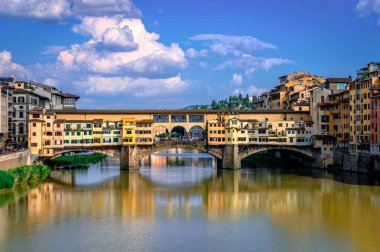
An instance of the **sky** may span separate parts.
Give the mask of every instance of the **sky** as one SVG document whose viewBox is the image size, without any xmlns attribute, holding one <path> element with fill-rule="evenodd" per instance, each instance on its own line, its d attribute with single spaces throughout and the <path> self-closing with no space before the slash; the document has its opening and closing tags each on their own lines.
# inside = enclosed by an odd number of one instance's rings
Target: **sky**
<svg viewBox="0 0 380 252">
<path fill-rule="evenodd" d="M 213 99 L 220 100 L 239 93 L 257 95 L 278 85 L 278 77 L 298 70 L 307 71 L 319 76 L 330 77 L 354 77 L 356 71 L 372 61 L 380 61 L 380 0 L 310 0 L 306 1 L 290 0 L 238 0 L 230 1 L 210 0 L 206 1 L 150 0 L 0 0 L 0 76 L 13 76 L 18 80 L 31 80 L 55 86 L 64 91 L 81 95 L 77 107 L 85 109 L 159 109 L 180 108 L 197 104 L 210 104 Z"/>
</svg>

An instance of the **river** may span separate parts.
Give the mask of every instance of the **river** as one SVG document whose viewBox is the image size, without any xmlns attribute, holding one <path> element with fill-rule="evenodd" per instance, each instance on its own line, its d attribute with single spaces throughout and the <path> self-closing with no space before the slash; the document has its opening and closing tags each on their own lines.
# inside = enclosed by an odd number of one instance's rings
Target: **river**
<svg viewBox="0 0 380 252">
<path fill-rule="evenodd" d="M 71 171 L 54 171 L 49 179 L 39 186 L 24 193 L 0 207 L 0 251 L 378 251 L 380 247 L 380 187 L 374 185 L 378 182 L 364 179 L 356 175 L 333 175 L 320 171 L 312 170 L 265 167 L 265 164 L 245 164 L 243 169 L 236 171 L 216 170 L 216 160 L 206 154 L 189 152 L 182 150 L 170 150 L 155 154 L 142 160 L 139 171 L 120 171 L 118 161 L 108 158 L 83 170 Z"/>
</svg>

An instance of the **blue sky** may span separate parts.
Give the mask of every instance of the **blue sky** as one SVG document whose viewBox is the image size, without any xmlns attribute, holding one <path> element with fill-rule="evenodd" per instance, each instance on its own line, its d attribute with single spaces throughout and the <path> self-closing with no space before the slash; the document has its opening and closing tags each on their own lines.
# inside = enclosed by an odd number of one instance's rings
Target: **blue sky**
<svg viewBox="0 0 380 252">
<path fill-rule="evenodd" d="M 256 95 L 276 85 L 278 76 L 297 70 L 303 70 L 326 77 L 341 77 L 354 76 L 356 70 L 370 62 L 380 60 L 380 0 L 336 0 L 332 1 L 260 0 L 211 1 L 139 0 L 132 1 L 126 0 L 30 0 L 26 2 L 11 0 L 0 0 L 0 28 L 2 35 L 0 46 L 0 75 L 33 80 L 57 86 L 66 92 L 76 93 L 82 97 L 79 103 L 80 108 L 179 108 L 193 104 L 209 104 L 212 99 L 221 99 L 240 92 Z"/>
</svg>

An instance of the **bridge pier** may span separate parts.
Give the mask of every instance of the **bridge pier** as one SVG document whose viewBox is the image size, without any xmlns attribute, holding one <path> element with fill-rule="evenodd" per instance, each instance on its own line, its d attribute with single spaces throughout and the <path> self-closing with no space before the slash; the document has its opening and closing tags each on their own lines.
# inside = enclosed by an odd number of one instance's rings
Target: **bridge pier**
<svg viewBox="0 0 380 252">
<path fill-rule="evenodd" d="M 137 146 L 121 146 L 120 155 L 120 169 L 123 170 L 133 170 L 138 169 L 139 159 L 139 150 Z"/>
<path fill-rule="evenodd" d="M 227 169 L 240 169 L 241 167 L 241 160 L 239 156 L 239 146 L 236 144 L 232 144 L 234 145 L 227 145 L 224 147 L 222 163 L 222 167 L 220 168 Z"/>
</svg>

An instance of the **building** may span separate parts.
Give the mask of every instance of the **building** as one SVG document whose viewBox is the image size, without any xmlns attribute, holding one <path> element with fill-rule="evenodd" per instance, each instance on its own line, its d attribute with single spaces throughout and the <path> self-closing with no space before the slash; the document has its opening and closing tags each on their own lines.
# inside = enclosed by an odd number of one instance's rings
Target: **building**
<svg viewBox="0 0 380 252">
<path fill-rule="evenodd" d="M 372 84 L 370 87 L 371 95 L 371 126 L 370 153 L 374 155 L 380 155 L 380 128 L 379 130 L 380 124 L 380 80 L 379 76 L 375 77 L 374 78 Z"/>
<path fill-rule="evenodd" d="M 27 116 L 28 112 L 37 108 L 59 110 L 69 110 L 76 109 L 76 101 L 81 97 L 71 94 L 63 93 L 54 87 L 35 82 L 16 81 L 14 84 L 13 97 L 12 136 L 12 142 L 24 144 L 27 145 L 28 133 L 28 129 Z"/>
<path fill-rule="evenodd" d="M 5 84 L 0 84 L 0 133 L 0 147 L 4 147 L 8 138 L 9 131 L 8 128 L 8 86 Z"/>
<path fill-rule="evenodd" d="M 136 145 L 140 146 L 153 145 L 155 141 L 160 141 L 155 136 L 156 128 L 165 128 L 170 134 L 177 127 L 184 127 L 185 136 L 190 136 L 193 129 L 196 128 L 197 135 L 205 135 L 209 145 L 242 144 L 250 143 L 275 144 L 280 144 L 284 141 L 291 145 L 311 144 L 311 126 L 309 112 L 276 111 L 272 112 L 258 112 L 242 111 L 233 113 L 208 110 L 203 111 L 185 110 L 135 111 L 68 111 L 62 110 L 58 111 L 36 108 L 29 113 L 29 144 L 32 154 L 36 155 L 53 156 L 56 152 L 66 149 L 77 149 L 94 146 L 96 147 L 130 145 Z M 265 132 L 261 131 L 266 128 Z"/>
<path fill-rule="evenodd" d="M 357 71 L 357 75 L 355 80 L 350 83 L 350 105 L 351 109 L 350 116 L 350 136 L 352 137 L 350 140 L 350 152 L 370 152 L 371 124 L 371 93 L 370 88 L 378 83 L 379 79 L 380 69 L 380 63 L 372 63 L 367 64 L 367 66 Z"/>
<path fill-rule="evenodd" d="M 269 108 L 272 110 L 283 110 L 292 109 L 293 105 L 299 103 L 303 104 L 305 103 L 309 103 L 310 95 L 309 91 L 317 85 L 321 85 L 325 82 L 324 78 L 302 71 L 296 71 L 296 72 L 283 76 L 279 77 L 280 84 L 270 91 Z M 297 108 L 300 109 L 299 105 Z"/>
<path fill-rule="evenodd" d="M 336 92 L 342 91 L 346 90 L 346 88 L 351 82 L 352 81 L 351 78 L 326 78 L 326 80 L 324 84 L 325 87 Z"/>
</svg>

